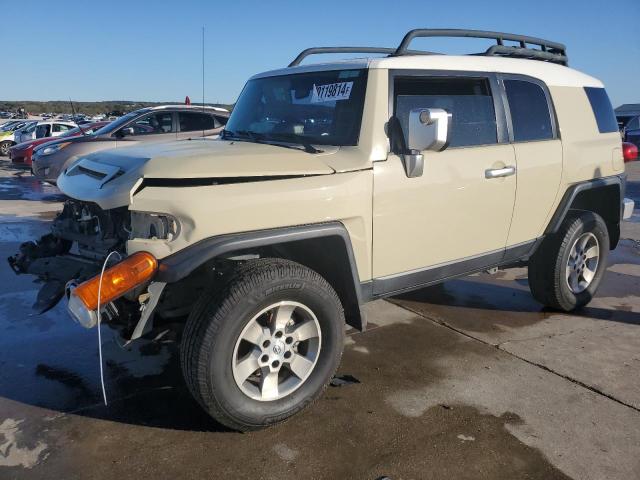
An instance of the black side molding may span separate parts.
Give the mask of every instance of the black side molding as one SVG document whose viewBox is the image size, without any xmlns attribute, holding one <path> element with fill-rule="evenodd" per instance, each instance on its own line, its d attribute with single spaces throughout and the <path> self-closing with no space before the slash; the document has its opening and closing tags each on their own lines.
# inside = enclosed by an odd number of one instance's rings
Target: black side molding
<svg viewBox="0 0 640 480">
<path fill-rule="evenodd" d="M 348 317 L 348 323 L 356 328 L 364 329 L 366 321 L 360 310 L 363 300 L 358 272 L 350 237 L 344 225 L 339 222 L 327 222 L 327 223 L 272 229 L 211 237 L 198 242 L 159 261 L 159 269 L 153 281 L 169 283 L 174 283 L 186 277 L 197 268 L 210 260 L 235 252 L 249 250 L 261 247 L 273 246 L 314 239 L 337 238 L 344 243 L 346 254 L 348 258 L 350 277 L 343 280 L 353 288 L 353 294 L 346 299 L 345 312 Z"/>
<path fill-rule="evenodd" d="M 572 204 L 579 193 L 588 190 L 600 188 L 615 185 L 619 186 L 620 190 L 620 210 L 622 213 L 622 204 L 626 179 L 626 174 L 614 176 L 594 179 L 586 181 L 573 185 L 567 189 L 560 203 L 546 229 L 544 235 L 552 234 L 557 232 L 566 216 Z"/>
</svg>

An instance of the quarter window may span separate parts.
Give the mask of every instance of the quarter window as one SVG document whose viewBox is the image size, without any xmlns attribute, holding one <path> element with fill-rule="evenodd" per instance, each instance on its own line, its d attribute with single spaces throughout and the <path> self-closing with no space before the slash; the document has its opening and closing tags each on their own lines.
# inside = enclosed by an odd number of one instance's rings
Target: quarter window
<svg viewBox="0 0 640 480">
<path fill-rule="evenodd" d="M 450 147 L 460 147 L 493 144 L 497 143 L 497 133 L 496 116 L 490 86 L 488 80 L 484 78 L 466 78 L 432 77 L 430 78 L 405 78 L 397 79 L 394 86 L 395 94 L 395 116 L 400 125 L 404 139 L 406 139 L 410 111 L 419 108 L 441 108 L 452 114 L 452 120 L 450 134 Z M 395 139 L 393 143 L 397 145 Z"/>
<path fill-rule="evenodd" d="M 512 121 L 514 141 L 521 142 L 554 139 L 549 107 L 545 93 L 539 85 L 528 81 L 518 80 L 505 80 L 504 83 Z"/>
<path fill-rule="evenodd" d="M 585 87 L 584 89 L 591 105 L 597 124 L 600 133 L 605 133 L 618 132 L 618 125 L 612 105 L 608 96 L 604 88 Z"/>
</svg>

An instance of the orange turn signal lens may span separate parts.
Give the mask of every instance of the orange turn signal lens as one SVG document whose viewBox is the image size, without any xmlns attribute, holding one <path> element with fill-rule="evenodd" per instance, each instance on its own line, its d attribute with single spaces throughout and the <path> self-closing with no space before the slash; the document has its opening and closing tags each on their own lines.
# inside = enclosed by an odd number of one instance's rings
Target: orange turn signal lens
<svg viewBox="0 0 640 480">
<path fill-rule="evenodd" d="M 128 257 L 124 260 L 105 270 L 102 280 L 102 285 L 100 293 L 100 303 L 104 305 L 152 278 L 158 267 L 157 259 L 147 252 L 138 252 Z M 76 287 L 73 292 L 82 302 L 88 310 L 96 310 L 98 306 L 98 295 L 100 279 L 99 274 Z"/>
</svg>

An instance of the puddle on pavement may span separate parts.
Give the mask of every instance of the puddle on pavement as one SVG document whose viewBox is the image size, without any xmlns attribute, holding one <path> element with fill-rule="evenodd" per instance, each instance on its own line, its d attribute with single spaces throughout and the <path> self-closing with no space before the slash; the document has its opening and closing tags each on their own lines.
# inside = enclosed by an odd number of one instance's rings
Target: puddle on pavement
<svg viewBox="0 0 640 480">
<path fill-rule="evenodd" d="M 24 200 L 44 202 L 57 202 L 64 201 L 64 195 L 54 186 L 47 184 L 41 182 L 29 174 L 17 175 L 0 177 L 0 195 L 3 200 Z"/>
</svg>

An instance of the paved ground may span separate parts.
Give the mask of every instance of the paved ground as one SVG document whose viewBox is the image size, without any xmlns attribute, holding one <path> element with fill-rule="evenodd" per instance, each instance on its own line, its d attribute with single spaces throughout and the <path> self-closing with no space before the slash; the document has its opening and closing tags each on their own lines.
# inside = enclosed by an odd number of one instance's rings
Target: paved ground
<svg viewBox="0 0 640 480">
<path fill-rule="evenodd" d="M 529 297 L 525 270 L 508 270 L 493 276 L 479 275 L 368 306 L 371 330 L 349 336 L 340 373 L 355 376 L 360 383 L 331 388 L 313 407 L 283 425 L 262 432 L 239 434 L 222 430 L 192 402 L 180 378 L 175 342 L 170 336 L 122 349 L 108 328 L 103 327 L 109 407 L 100 405 L 96 330 L 85 330 L 71 322 L 61 305 L 39 317 L 29 315 L 37 288 L 27 277 L 15 277 L 5 265 L 0 268 L 0 479 L 258 478 L 283 480 L 296 478 L 375 479 L 387 474 L 392 480 L 437 478 L 640 479 L 640 210 L 625 228 L 623 241 L 613 255 L 599 298 L 577 315 L 563 315 L 544 311 Z M 19 243 L 46 229 L 46 222 L 57 210 L 60 197 L 55 188 L 43 186 L 0 161 L 0 258 L 14 253 Z M 634 165 L 628 191 L 640 205 L 640 164 Z"/>
</svg>

